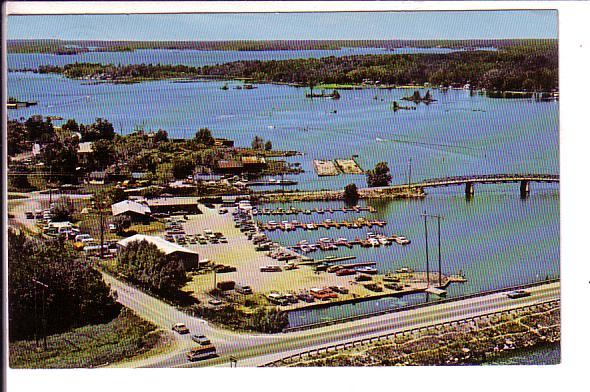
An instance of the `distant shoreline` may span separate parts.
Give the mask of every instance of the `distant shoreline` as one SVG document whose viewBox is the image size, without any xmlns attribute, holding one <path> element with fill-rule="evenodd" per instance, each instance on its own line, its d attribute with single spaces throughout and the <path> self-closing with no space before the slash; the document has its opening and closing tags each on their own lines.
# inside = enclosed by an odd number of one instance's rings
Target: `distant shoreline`
<svg viewBox="0 0 590 392">
<path fill-rule="evenodd" d="M 370 48 L 383 49 L 387 51 L 409 47 L 420 48 L 455 49 L 472 50 L 476 48 L 503 48 L 516 45 L 527 44 L 548 44 L 557 42 L 557 39 L 516 39 L 454 40 L 380 40 L 376 39 L 364 40 L 237 40 L 215 41 L 124 41 L 90 40 L 23 39 L 7 40 L 7 54 L 24 53 L 48 53 L 62 55 L 68 55 L 89 52 L 126 52 L 145 49 L 242 51 L 273 51 L 306 50 L 342 50 L 350 48 Z"/>
</svg>

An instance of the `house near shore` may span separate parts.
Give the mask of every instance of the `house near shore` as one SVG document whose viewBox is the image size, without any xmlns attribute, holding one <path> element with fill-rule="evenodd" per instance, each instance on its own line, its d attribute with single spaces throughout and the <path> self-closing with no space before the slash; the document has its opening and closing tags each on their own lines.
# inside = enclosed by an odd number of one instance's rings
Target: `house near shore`
<svg viewBox="0 0 590 392">
<path fill-rule="evenodd" d="M 187 196 L 179 196 L 173 197 L 161 197 L 149 199 L 145 199 L 145 202 L 149 207 L 153 213 L 184 214 L 200 214 L 202 213 L 198 206 L 198 198 Z"/>
<path fill-rule="evenodd" d="M 148 205 L 131 200 L 125 200 L 120 202 L 116 203 L 111 206 L 113 216 L 126 216 L 133 222 L 146 222 L 151 220 L 151 210 Z"/>
<path fill-rule="evenodd" d="M 79 143 L 77 153 L 78 159 L 80 164 L 87 164 L 90 156 L 93 152 L 93 142 L 81 142 L 83 143 Z"/>
<path fill-rule="evenodd" d="M 264 157 L 252 156 L 243 156 L 242 158 L 241 156 L 241 161 L 246 172 L 247 171 L 260 171 L 266 168 L 267 167 L 267 163 L 265 158 Z"/>
<path fill-rule="evenodd" d="M 234 147 L 234 141 L 229 139 L 223 138 L 215 138 L 214 141 L 214 147 Z"/>
<path fill-rule="evenodd" d="M 119 250 L 126 247 L 131 243 L 145 241 L 156 246 L 158 250 L 162 252 L 167 257 L 175 257 L 181 260 L 184 266 L 187 271 L 193 270 L 199 268 L 199 255 L 197 252 L 168 241 L 160 237 L 137 234 L 116 242 Z"/>
<path fill-rule="evenodd" d="M 244 166 L 242 162 L 237 160 L 219 160 L 216 164 L 214 171 L 219 174 L 241 174 L 244 170 Z"/>
</svg>

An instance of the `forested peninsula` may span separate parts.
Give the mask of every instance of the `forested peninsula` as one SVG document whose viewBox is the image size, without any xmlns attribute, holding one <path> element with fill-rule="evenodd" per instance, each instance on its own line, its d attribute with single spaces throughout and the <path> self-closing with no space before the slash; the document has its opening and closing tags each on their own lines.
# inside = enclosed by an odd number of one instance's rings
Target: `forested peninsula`
<svg viewBox="0 0 590 392">
<path fill-rule="evenodd" d="M 322 84 L 360 84 L 368 80 L 383 85 L 422 85 L 427 82 L 434 86 L 450 86 L 470 84 L 471 88 L 495 91 L 550 91 L 558 89 L 558 54 L 557 41 L 544 41 L 504 47 L 498 50 L 476 50 L 460 51 L 443 54 L 404 54 L 358 55 L 353 56 L 261 61 L 240 61 L 200 67 L 181 65 L 144 64 L 122 65 L 87 63 L 76 63 L 59 66 L 46 65 L 32 70 L 19 70 L 43 73 L 57 73 L 71 78 L 120 83 L 179 78 L 188 79 L 210 78 L 223 79 L 244 79 L 259 83 L 281 83 L 299 86 L 312 86 Z"/>
</svg>

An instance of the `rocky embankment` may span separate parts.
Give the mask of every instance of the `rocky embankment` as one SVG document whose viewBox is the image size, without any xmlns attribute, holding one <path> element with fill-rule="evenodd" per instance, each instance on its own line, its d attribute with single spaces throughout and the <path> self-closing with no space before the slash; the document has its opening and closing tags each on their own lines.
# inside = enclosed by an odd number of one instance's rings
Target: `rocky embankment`
<svg viewBox="0 0 590 392">
<path fill-rule="evenodd" d="M 280 193 L 269 193 L 256 195 L 256 198 L 259 203 L 278 202 L 309 201 L 325 201 L 344 200 L 344 190 L 323 190 L 321 191 L 299 191 Z M 359 199 L 370 199 L 387 198 L 392 199 L 415 198 L 423 198 L 426 194 L 422 188 L 412 188 L 410 192 L 406 187 L 392 187 L 388 188 L 368 188 L 359 190 Z"/>
<path fill-rule="evenodd" d="M 398 334 L 390 339 L 343 350 L 319 355 L 296 362 L 291 362 L 287 366 L 381 366 L 404 365 L 468 365 L 479 364 L 501 356 L 511 351 L 560 341 L 560 301 L 523 308 L 514 311 L 486 316 L 479 319 L 462 322 L 457 324 L 434 327 L 407 334 Z"/>
</svg>

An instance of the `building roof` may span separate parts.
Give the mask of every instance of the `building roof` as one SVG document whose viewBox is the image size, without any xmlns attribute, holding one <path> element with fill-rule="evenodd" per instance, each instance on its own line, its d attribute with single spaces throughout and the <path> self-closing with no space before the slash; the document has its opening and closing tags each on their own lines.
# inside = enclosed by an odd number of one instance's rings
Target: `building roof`
<svg viewBox="0 0 590 392">
<path fill-rule="evenodd" d="M 130 237 L 124 239 L 117 242 L 117 244 L 121 246 L 126 247 L 129 243 L 137 241 L 146 241 L 149 243 L 153 244 L 162 252 L 166 255 L 168 255 L 179 252 L 194 255 L 198 255 L 198 253 L 194 251 L 171 242 L 165 240 L 159 237 L 154 236 L 150 236 L 139 234 L 137 234 Z"/>
<path fill-rule="evenodd" d="M 151 214 L 150 207 L 144 204 L 135 201 L 129 200 L 125 200 L 120 202 L 116 203 L 111 206 L 112 210 L 113 216 L 116 216 L 128 212 L 133 212 L 138 214 L 145 215 Z"/>
<path fill-rule="evenodd" d="M 217 168 L 222 169 L 227 169 L 242 168 L 243 166 L 242 162 L 234 160 L 219 160 L 217 163 Z"/>
<path fill-rule="evenodd" d="M 160 206 L 179 206 L 196 205 L 199 201 L 199 197 L 193 197 L 187 196 L 183 197 L 179 196 L 177 197 L 162 197 L 150 199 L 146 199 L 145 201 L 148 205 L 153 207 Z"/>
<path fill-rule="evenodd" d="M 249 164 L 266 164 L 266 161 L 264 157 L 252 156 L 243 156 L 241 159 L 241 160 L 244 165 Z"/>
<path fill-rule="evenodd" d="M 78 144 L 78 153 L 81 154 L 88 154 L 93 152 L 92 146 L 93 144 L 93 142 L 83 142 Z"/>
</svg>

